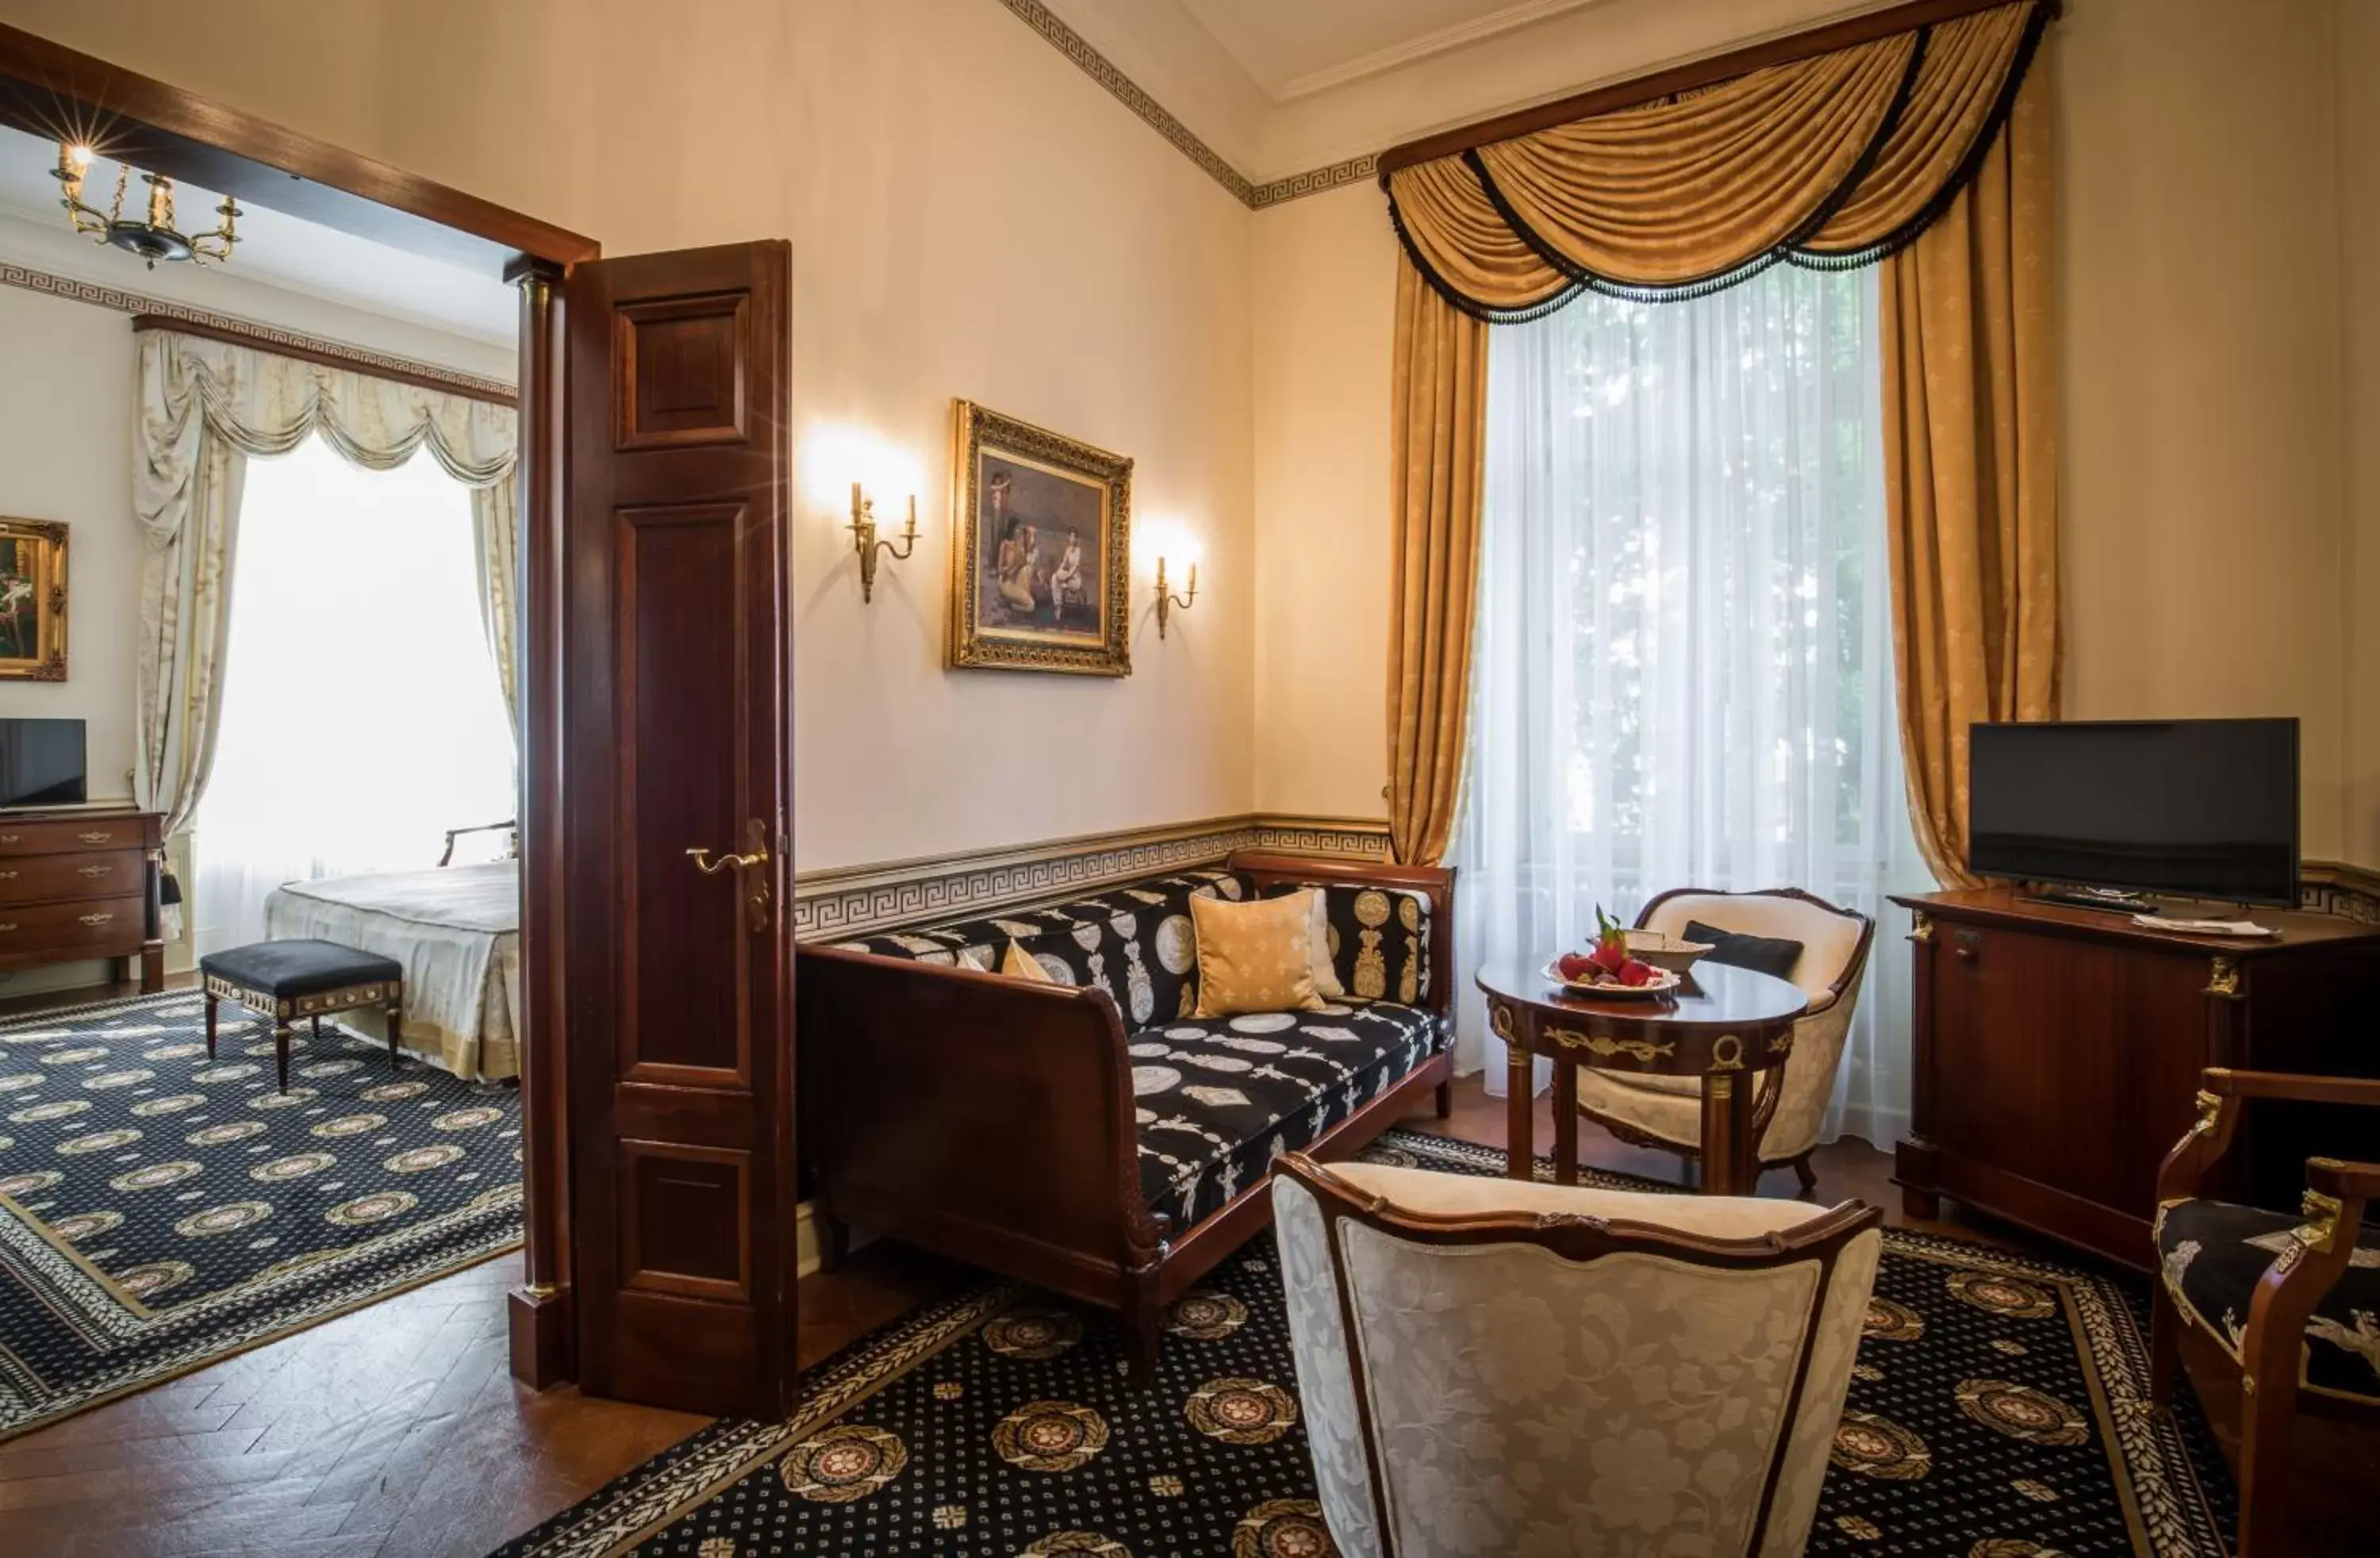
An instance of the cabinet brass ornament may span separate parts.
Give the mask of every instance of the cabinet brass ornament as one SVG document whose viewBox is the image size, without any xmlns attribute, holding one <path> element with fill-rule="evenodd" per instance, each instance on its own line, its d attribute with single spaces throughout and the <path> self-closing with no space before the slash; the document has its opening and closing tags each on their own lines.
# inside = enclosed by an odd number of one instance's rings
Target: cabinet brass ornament
<svg viewBox="0 0 2380 1558">
<path fill-rule="evenodd" d="M 82 915 L 79 917 L 80 922 L 88 926 L 97 926 L 110 922 L 115 917 L 114 912 L 99 912 Z"/>
<path fill-rule="evenodd" d="M 2241 991 L 2241 973 L 2236 958 L 2218 956 L 2211 959 L 2209 982 L 2204 991 L 2205 994 L 2226 998 L 2238 998 Z"/>
<path fill-rule="evenodd" d="M 896 563 L 909 559 L 917 537 L 916 495 L 908 497 L 906 522 L 898 541 L 880 540 L 873 507 L 874 500 L 865 494 L 861 481 L 852 482 L 852 518 L 847 528 L 852 532 L 854 548 L 857 556 L 864 603 L 870 603 L 880 554 L 889 554 Z"/>
<path fill-rule="evenodd" d="M 1713 1042 L 1709 1070 L 1715 1072 L 1739 1070 L 1742 1068 L 1742 1043 L 1739 1036 L 1730 1034 L 1721 1036 Z"/>
<path fill-rule="evenodd" d="M 1170 614 L 1175 611 L 1188 611 L 1195 602 L 1197 589 L 1197 566 L 1194 560 L 1189 566 L 1186 595 L 1174 595 L 1169 589 L 1165 559 L 1161 555 L 1157 562 L 1155 588 L 1157 598 L 1157 619 L 1160 640 L 1166 638 Z"/>
<path fill-rule="evenodd" d="M 1930 943 L 1934 939 L 1934 928 L 1931 920 L 1925 913 L 1919 911 L 1912 914 L 1912 928 L 1908 940 L 1920 944 Z"/>
<path fill-rule="evenodd" d="M 104 831 L 92 831 L 78 834 L 78 841 L 86 845 L 94 846 L 105 844 L 113 838 L 113 833 Z"/>
</svg>

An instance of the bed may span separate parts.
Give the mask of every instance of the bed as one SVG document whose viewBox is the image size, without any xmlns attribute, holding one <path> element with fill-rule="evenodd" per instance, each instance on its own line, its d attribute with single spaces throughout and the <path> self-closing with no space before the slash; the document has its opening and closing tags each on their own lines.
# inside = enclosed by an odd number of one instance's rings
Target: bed
<svg viewBox="0 0 2380 1558">
<path fill-rule="evenodd" d="M 404 966 L 406 983 L 403 1045 L 460 1077 L 502 1079 L 516 1077 L 520 967 L 518 861 L 511 859 L 410 871 L 290 882 L 272 892 L 263 907 L 268 939 L 317 938 L 393 957 Z"/>
</svg>

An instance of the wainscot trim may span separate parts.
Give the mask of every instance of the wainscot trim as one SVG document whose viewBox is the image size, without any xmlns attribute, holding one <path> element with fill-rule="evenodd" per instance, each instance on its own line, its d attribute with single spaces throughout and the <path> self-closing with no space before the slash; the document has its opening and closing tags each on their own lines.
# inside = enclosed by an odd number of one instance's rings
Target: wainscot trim
<svg viewBox="0 0 2380 1558">
<path fill-rule="evenodd" d="M 2380 869 L 2337 861 L 2305 860 L 2301 863 L 2300 907 L 2337 915 L 2360 923 L 2380 924 Z"/>
<path fill-rule="evenodd" d="M 1155 826 L 1022 845 L 795 874 L 793 919 L 797 939 L 846 939 L 901 925 L 1010 907 L 1221 860 L 1241 848 L 1371 859 L 1388 858 L 1388 823 L 1381 820 L 1253 813 L 1188 823 Z"/>
</svg>

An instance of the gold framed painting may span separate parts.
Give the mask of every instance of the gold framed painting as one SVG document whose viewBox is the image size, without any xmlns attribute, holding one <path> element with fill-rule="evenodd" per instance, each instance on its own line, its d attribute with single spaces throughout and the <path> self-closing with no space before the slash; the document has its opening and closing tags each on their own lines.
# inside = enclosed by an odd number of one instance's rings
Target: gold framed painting
<svg viewBox="0 0 2380 1558">
<path fill-rule="evenodd" d="M 1128 632 L 1131 459 L 960 399 L 955 403 L 952 615 L 946 660 L 953 668 L 1002 668 L 1122 676 L 1131 674 Z"/>
<path fill-rule="evenodd" d="M 68 528 L 65 523 L 0 518 L 0 679 L 67 680 L 67 573 Z"/>
</svg>

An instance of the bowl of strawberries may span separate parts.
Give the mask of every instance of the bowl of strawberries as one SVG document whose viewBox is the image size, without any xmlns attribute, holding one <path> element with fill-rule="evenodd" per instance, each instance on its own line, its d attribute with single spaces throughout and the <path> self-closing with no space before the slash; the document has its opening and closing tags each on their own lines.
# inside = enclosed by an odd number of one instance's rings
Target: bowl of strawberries
<svg viewBox="0 0 2380 1558">
<path fill-rule="evenodd" d="M 1545 967 L 1546 977 L 1563 986 L 1568 992 L 1602 999 L 1651 999 L 1667 995 L 1683 981 L 1680 971 L 1658 967 L 1632 954 L 1627 929 L 1597 907 L 1598 938 L 1592 951 L 1564 953 Z"/>
</svg>

